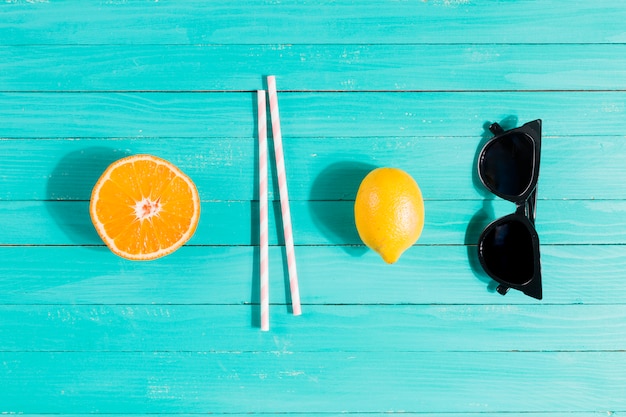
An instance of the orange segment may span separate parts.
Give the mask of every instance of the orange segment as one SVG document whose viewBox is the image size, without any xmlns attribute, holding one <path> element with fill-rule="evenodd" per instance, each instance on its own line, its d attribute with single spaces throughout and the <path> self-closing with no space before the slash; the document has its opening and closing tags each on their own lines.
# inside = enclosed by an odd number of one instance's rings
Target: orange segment
<svg viewBox="0 0 626 417">
<path fill-rule="evenodd" d="M 200 212 L 200 202 L 197 190 L 192 180 L 170 162 L 151 155 L 135 155 L 117 160 L 107 168 L 93 188 L 90 204 L 90 213 L 92 221 L 98 233 L 107 246 L 115 253 L 124 258 L 134 260 L 147 260 L 159 258 L 173 252 L 189 240 L 196 230 Z"/>
</svg>

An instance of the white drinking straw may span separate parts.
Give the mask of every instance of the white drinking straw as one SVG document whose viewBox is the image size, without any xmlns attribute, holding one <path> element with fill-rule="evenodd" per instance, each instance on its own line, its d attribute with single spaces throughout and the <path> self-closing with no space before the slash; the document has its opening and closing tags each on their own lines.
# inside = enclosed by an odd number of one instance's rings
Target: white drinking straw
<svg viewBox="0 0 626 417">
<path fill-rule="evenodd" d="M 275 76 L 268 76 L 267 79 L 271 120 L 278 181 L 283 225 L 285 243 L 288 265 L 289 278 L 291 294 L 292 310 L 294 315 L 301 315 L 301 308 L 296 263 L 292 227 L 289 204 L 282 140 Z"/>
<path fill-rule="evenodd" d="M 267 143 L 267 124 L 266 101 L 265 90 L 257 91 L 258 115 L 259 182 L 259 203 L 260 225 L 259 231 L 260 235 L 260 325 L 262 331 L 269 331 L 269 289 L 268 222 L 268 183 L 267 152 L 268 148 Z"/>
</svg>

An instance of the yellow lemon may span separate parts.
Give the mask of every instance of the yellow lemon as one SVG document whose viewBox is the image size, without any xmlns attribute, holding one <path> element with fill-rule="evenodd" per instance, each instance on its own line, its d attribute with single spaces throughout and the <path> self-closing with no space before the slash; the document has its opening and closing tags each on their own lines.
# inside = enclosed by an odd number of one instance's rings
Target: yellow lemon
<svg viewBox="0 0 626 417">
<path fill-rule="evenodd" d="M 370 172 L 361 183 L 355 201 L 355 222 L 359 235 L 364 243 L 379 254 L 389 264 L 396 262 L 405 250 L 414 244 L 421 234 L 424 224 L 424 204 L 421 192 L 417 183 L 409 174 L 399 168 L 377 168 Z"/>
</svg>

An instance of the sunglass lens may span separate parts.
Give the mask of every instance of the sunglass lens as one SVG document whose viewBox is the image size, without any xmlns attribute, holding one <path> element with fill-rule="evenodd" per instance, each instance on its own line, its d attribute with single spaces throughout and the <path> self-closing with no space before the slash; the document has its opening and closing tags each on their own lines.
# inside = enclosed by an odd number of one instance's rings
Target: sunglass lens
<svg viewBox="0 0 626 417">
<path fill-rule="evenodd" d="M 532 180 L 534 165 L 534 147 L 532 139 L 523 133 L 510 133 L 489 143 L 482 153 L 479 164 L 481 176 L 486 186 L 498 193 L 511 196 L 519 196 L 528 188 Z"/>
<path fill-rule="evenodd" d="M 485 232 L 479 244 L 482 258 L 489 271 L 503 281 L 516 285 L 523 285 L 529 282 L 533 277 L 534 271 L 535 257 L 531 232 L 525 224 L 513 219 L 496 225 Z"/>
</svg>

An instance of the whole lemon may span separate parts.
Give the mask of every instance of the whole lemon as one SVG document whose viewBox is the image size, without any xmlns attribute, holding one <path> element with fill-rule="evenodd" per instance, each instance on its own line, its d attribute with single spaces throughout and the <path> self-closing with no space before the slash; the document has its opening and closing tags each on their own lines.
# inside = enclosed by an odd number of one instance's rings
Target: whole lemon
<svg viewBox="0 0 626 417">
<path fill-rule="evenodd" d="M 391 264 L 397 261 L 404 251 L 414 244 L 421 234 L 424 224 L 424 204 L 421 192 L 417 183 L 410 175 L 401 169 L 385 167 L 375 169 L 368 174 L 362 181 L 356 196 L 354 209 L 356 226 L 360 237 L 365 244 L 379 254 L 385 262 Z"/>
</svg>

